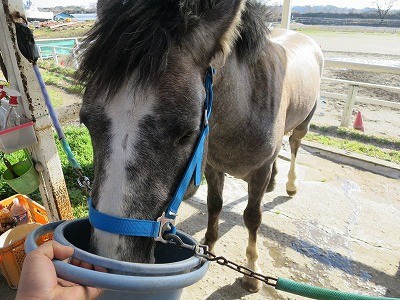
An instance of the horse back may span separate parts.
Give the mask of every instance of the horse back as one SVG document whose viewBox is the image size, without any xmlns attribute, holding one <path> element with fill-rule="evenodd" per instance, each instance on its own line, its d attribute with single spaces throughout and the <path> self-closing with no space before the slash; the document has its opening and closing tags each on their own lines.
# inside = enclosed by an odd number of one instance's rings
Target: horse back
<svg viewBox="0 0 400 300">
<path fill-rule="evenodd" d="M 275 47 L 280 48 L 281 58 L 284 62 L 285 67 L 283 79 L 283 86 L 281 103 L 286 108 L 285 112 L 286 114 L 285 132 L 287 133 L 304 121 L 310 113 L 315 105 L 319 94 L 320 81 L 323 64 L 323 56 L 320 46 L 311 38 L 303 34 L 288 30 L 277 28 L 271 31 L 271 42 L 274 43 Z"/>
</svg>

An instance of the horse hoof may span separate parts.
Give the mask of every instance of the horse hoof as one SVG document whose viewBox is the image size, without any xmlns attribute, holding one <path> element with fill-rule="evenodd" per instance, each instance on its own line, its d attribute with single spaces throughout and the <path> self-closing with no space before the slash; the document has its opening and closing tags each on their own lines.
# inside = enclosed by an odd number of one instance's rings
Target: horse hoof
<svg viewBox="0 0 400 300">
<path fill-rule="evenodd" d="M 242 279 L 242 287 L 246 290 L 252 293 L 257 293 L 262 287 L 262 282 L 254 278 L 251 278 L 247 276 L 244 276 Z"/>
<path fill-rule="evenodd" d="M 295 184 L 288 182 L 286 185 L 286 190 L 288 195 L 290 196 L 294 196 L 297 192 L 297 184 Z"/>
<path fill-rule="evenodd" d="M 297 190 L 289 191 L 291 190 L 286 189 L 287 194 L 290 196 L 294 196 L 297 192 Z"/>
<path fill-rule="evenodd" d="M 204 237 L 200 242 L 201 245 L 206 245 L 208 246 L 208 250 L 211 251 L 213 251 L 214 247 L 216 242 L 211 242 L 209 241 Z"/>
</svg>

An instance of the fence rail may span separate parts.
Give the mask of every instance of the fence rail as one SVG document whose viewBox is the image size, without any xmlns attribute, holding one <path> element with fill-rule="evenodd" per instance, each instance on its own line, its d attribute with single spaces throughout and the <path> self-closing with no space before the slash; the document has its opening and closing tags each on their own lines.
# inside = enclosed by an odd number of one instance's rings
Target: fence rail
<svg viewBox="0 0 400 300">
<path fill-rule="evenodd" d="M 311 25 L 338 25 L 367 26 L 386 27 L 390 27 L 397 30 L 400 25 L 400 19 L 387 19 L 383 20 L 375 19 L 349 19 L 335 18 L 313 17 L 293 17 L 293 21 L 304 24 Z"/>
<path fill-rule="evenodd" d="M 387 101 L 379 99 L 357 96 L 359 87 L 366 87 L 386 90 L 396 92 L 400 92 L 400 87 L 367 83 L 323 77 L 322 80 L 345 84 L 349 85 L 347 94 L 334 93 L 321 91 L 320 96 L 337 99 L 346 100 L 340 126 L 345 127 L 349 126 L 352 112 L 355 102 L 358 102 L 366 104 L 376 105 L 388 107 L 400 110 L 400 102 Z M 386 73 L 400 75 L 400 67 L 386 66 L 360 63 L 331 60 L 325 60 L 325 67 L 335 68 L 339 68 L 364 71 L 378 73 Z"/>
<path fill-rule="evenodd" d="M 63 38 L 59 39 L 37 40 L 37 46 L 39 51 L 40 59 L 48 59 L 52 58 L 55 64 L 59 65 L 59 55 L 70 56 L 75 68 L 79 67 L 78 66 L 77 55 L 76 50 L 79 45 L 78 38 L 74 38 L 68 39 Z M 62 41 L 72 41 L 74 45 L 63 45 Z M 58 45 L 55 43 L 59 42 L 62 44 Z"/>
<path fill-rule="evenodd" d="M 348 69 L 365 71 L 377 73 L 388 73 L 393 74 L 400 75 L 400 67 L 392 66 L 387 66 L 372 64 L 349 62 L 344 61 L 334 60 L 325 59 L 324 64 L 325 62 L 325 67 L 336 68 L 343 68 Z"/>
</svg>

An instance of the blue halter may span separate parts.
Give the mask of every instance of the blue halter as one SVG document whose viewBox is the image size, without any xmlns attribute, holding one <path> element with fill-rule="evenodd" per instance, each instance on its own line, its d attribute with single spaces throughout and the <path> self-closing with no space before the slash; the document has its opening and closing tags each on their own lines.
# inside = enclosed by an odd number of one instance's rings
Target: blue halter
<svg viewBox="0 0 400 300">
<path fill-rule="evenodd" d="M 89 216 L 89 220 L 92 226 L 103 231 L 115 234 L 131 236 L 152 237 L 157 241 L 166 242 L 163 238 L 164 233 L 175 233 L 175 219 L 180 205 L 192 178 L 196 186 L 200 185 L 201 179 L 201 168 L 205 141 L 209 131 L 208 121 L 211 115 L 213 98 L 213 76 L 215 72 L 214 68 L 209 67 L 206 73 L 205 81 L 206 97 L 204 105 L 204 120 L 203 128 L 201 132 L 194 151 L 183 176 L 172 199 L 164 213 L 156 221 L 122 218 L 102 213 L 94 208 L 91 197 L 88 198 Z"/>
</svg>

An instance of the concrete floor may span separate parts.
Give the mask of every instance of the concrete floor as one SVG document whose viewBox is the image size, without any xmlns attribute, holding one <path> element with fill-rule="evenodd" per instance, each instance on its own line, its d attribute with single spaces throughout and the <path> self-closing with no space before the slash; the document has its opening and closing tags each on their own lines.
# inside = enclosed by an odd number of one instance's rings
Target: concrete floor
<svg viewBox="0 0 400 300">
<path fill-rule="evenodd" d="M 275 191 L 265 195 L 262 205 L 263 221 L 259 231 L 259 263 L 264 275 L 287 278 L 326 288 L 377 296 L 400 297 L 400 237 L 398 233 L 400 221 L 400 179 L 393 179 L 360 170 L 350 166 L 338 164 L 302 150 L 299 156 L 298 172 L 299 192 L 292 199 L 285 194 L 286 174 L 289 168 L 289 161 L 279 160 L 280 171 Z M 228 178 L 226 182 L 224 206 L 220 221 L 220 238 L 214 252 L 242 264 L 245 260 L 245 250 L 247 243 L 247 233 L 242 220 L 242 214 L 247 202 L 247 191 L 245 182 Z M 307 299 L 277 291 L 265 284 L 258 294 L 249 294 L 241 288 L 240 274 L 214 263 L 202 281 L 184 290 L 182 298 L 215 300 L 219 299 Z M 179 228 L 200 240 L 204 236 L 206 223 L 206 188 L 202 186 L 194 198 L 183 204 Z"/>
<path fill-rule="evenodd" d="M 400 221 L 400 183 L 398 179 L 393 179 L 349 166 L 336 163 L 301 149 L 298 167 L 299 191 L 293 198 L 287 197 L 285 191 L 286 174 L 289 168 L 289 162 L 285 159 L 280 159 L 276 190 L 265 195 L 262 205 L 263 221 L 259 231 L 260 266 L 264 274 L 277 277 L 288 278 L 323 287 L 377 296 L 400 297 L 400 237 L 398 233 Z M 242 213 L 247 203 L 247 188 L 244 182 L 227 177 L 226 181 L 224 206 L 220 221 L 220 238 L 214 252 L 238 263 L 244 264 L 247 233 L 242 220 Z M 241 299 L 306 299 L 301 297 L 275 291 L 272 287 L 264 285 L 259 293 L 251 294 L 242 289 L 240 283 L 240 274 L 214 263 L 201 281 L 184 290 L 182 299 L 200 300 Z M 178 228 L 201 240 L 204 235 L 207 218 L 205 201 L 206 197 L 206 186 L 202 186 L 194 197 L 183 204 L 180 210 Z M 15 299 L 15 292 L 9 289 L 1 277 L 0 282 L 0 290 L 1 300 Z M 283 155 L 288 156 L 284 150 Z"/>
</svg>

